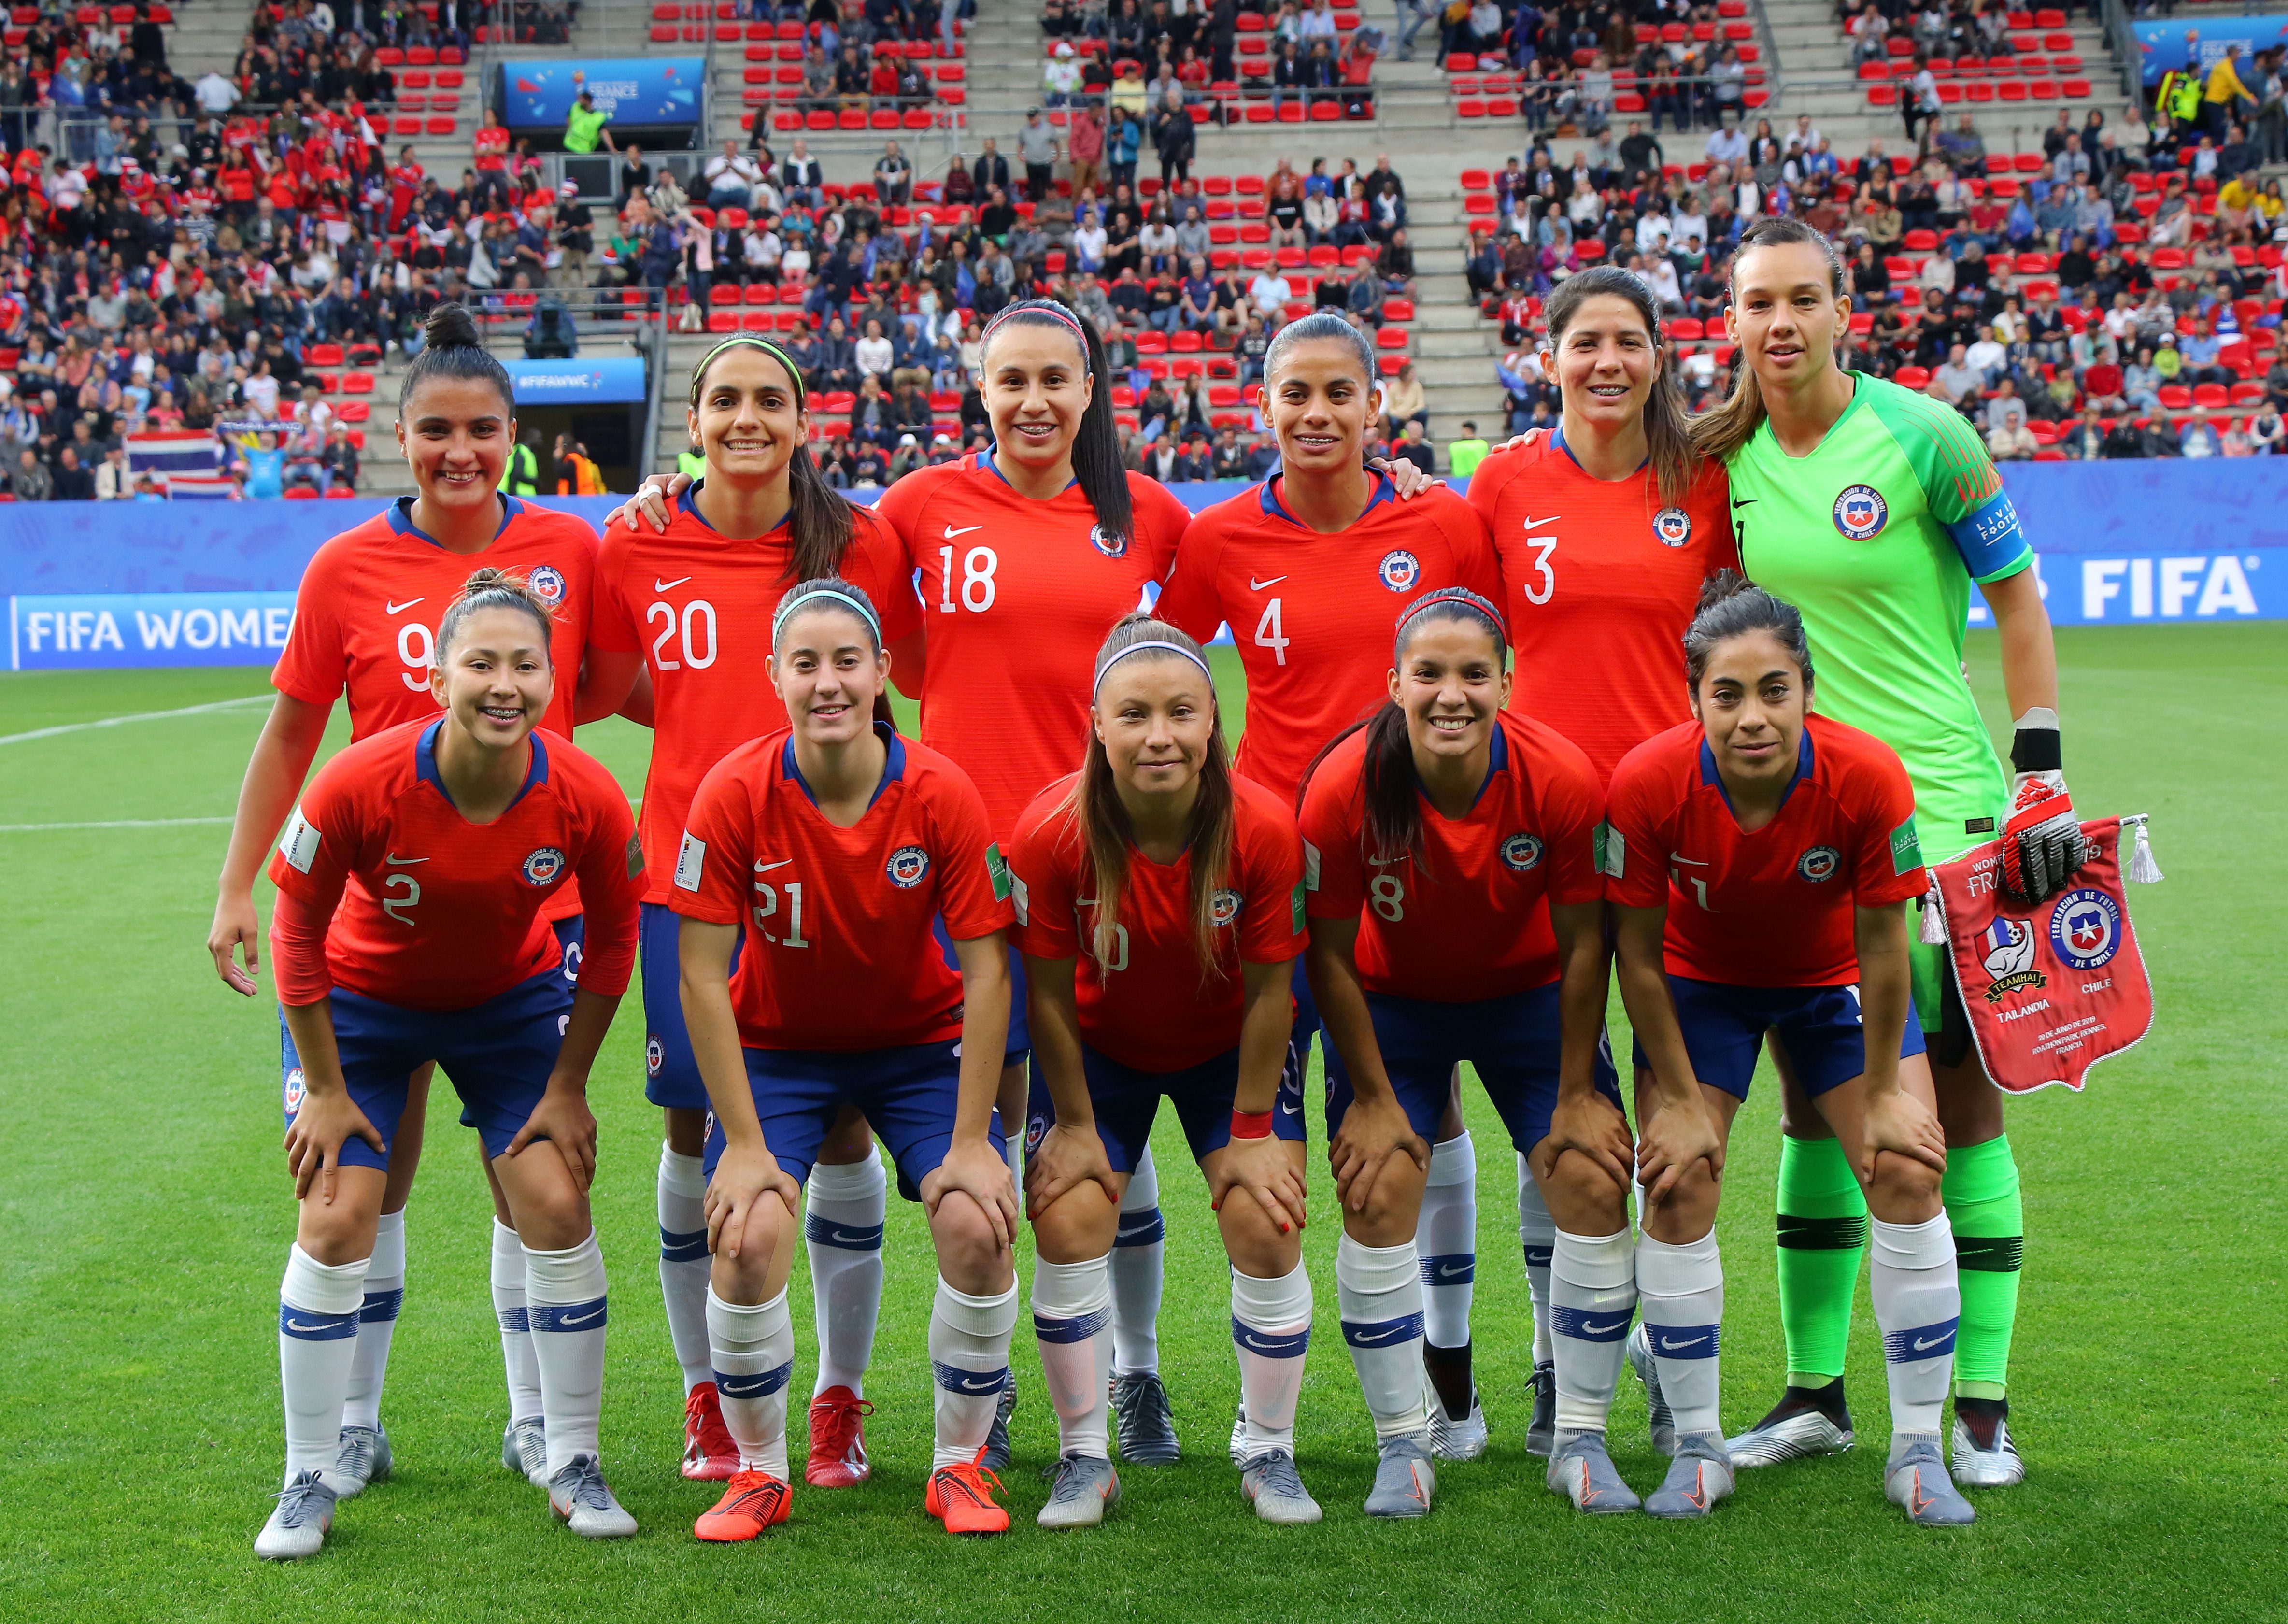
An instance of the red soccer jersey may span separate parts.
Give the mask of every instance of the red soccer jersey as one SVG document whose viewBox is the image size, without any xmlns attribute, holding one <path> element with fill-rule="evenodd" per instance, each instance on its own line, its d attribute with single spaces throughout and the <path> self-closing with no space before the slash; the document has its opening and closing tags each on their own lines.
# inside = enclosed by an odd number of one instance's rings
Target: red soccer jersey
<svg viewBox="0 0 2288 1624">
<path fill-rule="evenodd" d="M 435 720 L 441 713 L 428 688 L 436 626 L 473 571 L 493 567 L 520 573 L 554 609 L 551 643 L 557 688 L 543 724 L 563 738 L 572 737 L 578 677 L 589 638 L 596 550 L 596 535 L 584 520 L 504 497 L 505 515 L 493 542 L 479 553 L 449 553 L 412 524 L 409 498 L 400 498 L 379 515 L 328 540 L 303 572 L 289 639 L 273 672 L 274 687 L 295 698 L 326 708 L 346 692 L 354 739 L 362 739 L 405 720 Z"/>
<path fill-rule="evenodd" d="M 1293 805 L 1306 768 L 1329 739 L 1376 708 L 1386 696 L 1394 626 L 1402 607 L 1424 593 L 1460 585 L 1498 602 L 1498 576 L 1482 523 L 1462 501 L 1441 486 L 1402 503 L 1386 476 L 1361 519 L 1340 534 L 1321 535 L 1292 518 L 1281 501 L 1277 478 L 1202 512 L 1188 535 L 1157 609 L 1163 617 L 1204 641 L 1227 621 L 1246 669 L 1249 720 L 1237 753 L 1237 768 Z"/>
<path fill-rule="evenodd" d="M 1502 603 L 1517 654 L 1512 706 L 1556 728 L 1586 752 L 1603 783 L 1626 752 L 1646 739 L 1690 717 L 1680 645 L 1704 580 L 1721 569 L 1739 567 L 1721 465 L 1707 463 L 1680 506 L 1663 505 L 1649 467 L 1627 481 L 1604 482 L 1585 474 L 1554 433 L 1521 450 L 1497 451 L 1472 476 L 1467 500 L 1489 525 L 1500 567 Z"/>
<path fill-rule="evenodd" d="M 1105 552 L 1087 498 L 1076 484 L 1045 503 L 1021 497 L 993 466 L 989 451 L 909 474 L 887 489 L 874 511 L 897 531 L 918 581 L 927 662 L 921 703 L 921 739 L 960 764 L 978 784 L 997 839 L 1010 840 L 1024 809 L 1045 785 L 1077 768 L 1084 749 L 1094 658 L 1115 621 L 1141 605 L 1145 585 L 1164 579 L 1191 515 L 1182 503 L 1158 483 L 1132 472 L 1132 533 L 1116 554 Z"/>
<path fill-rule="evenodd" d="M 576 876 L 587 917 L 580 986 L 610 997 L 625 992 L 635 958 L 640 859 L 628 802 L 609 771 L 567 741 L 535 730 L 526 786 L 507 811 L 488 824 L 469 824 L 447 796 L 433 758 L 439 720 L 405 722 L 344 749 L 316 775 L 282 838 L 269 871 L 281 890 L 319 910 L 335 910 L 327 943 L 327 967 L 337 985 L 400 1007 L 429 1011 L 465 1009 L 484 1002 L 561 960 L 545 904 Z"/>
<path fill-rule="evenodd" d="M 1081 1034 L 1092 1047 L 1135 1070 L 1156 1074 L 1181 1071 L 1231 1051 L 1240 1041 L 1244 1002 L 1239 963 L 1277 964 L 1295 959 L 1303 950 L 1303 856 L 1295 819 L 1279 797 L 1246 779 L 1235 779 L 1233 857 L 1225 884 L 1215 892 L 1219 979 L 1204 977 L 1192 925 L 1190 852 L 1164 865 L 1133 850 L 1116 919 L 1116 935 L 1111 967 L 1100 966 L 1090 944 L 1094 924 L 1093 871 L 1068 802 L 1076 774 L 1049 786 L 1025 811 L 1010 859 L 1016 878 L 1017 943 L 1025 953 L 1045 959 L 1077 959 L 1076 993 Z"/>
<path fill-rule="evenodd" d="M 785 524 L 752 541 L 727 539 L 700 517 L 692 501 L 696 487 L 680 499 L 663 534 L 614 524 L 600 545 L 592 641 L 600 650 L 644 653 L 654 687 L 654 737 L 639 825 L 651 876 L 647 902 L 667 903 L 675 856 L 693 795 L 707 772 L 732 749 L 788 725 L 788 715 L 765 671 L 776 607 L 794 585 L 790 534 Z M 905 635 L 914 625 L 911 592 L 893 537 L 859 508 L 841 574 L 867 593 L 883 616 L 886 641 Z"/>
<path fill-rule="evenodd" d="M 1606 863 L 1609 898 L 1620 906 L 1668 907 L 1664 954 L 1670 974 L 1728 984 L 1770 987 L 1845 985 L 1858 981 L 1853 910 L 1901 903 L 1923 894 L 1927 883 L 1913 824 L 1913 789 L 1900 760 L 1879 738 L 1815 713 L 1807 718 L 1796 776 L 1775 819 L 1753 833 L 1741 832 L 1698 723 L 1679 725 L 1639 745 L 1623 760 L 1609 786 Z"/>
<path fill-rule="evenodd" d="M 838 828 L 822 816 L 800 776 L 789 727 L 735 748 L 710 770 L 692 801 L 669 897 L 676 912 L 716 924 L 743 924 L 746 944 L 730 986 L 743 1046 L 773 1049 L 854 1051 L 943 1041 L 960 1034 L 963 986 L 932 932 L 938 915 L 956 941 L 985 937 L 1011 925 L 1010 880 L 976 791 L 963 770 L 935 752 L 888 733 L 888 761 L 876 798 L 854 828 Z"/>
<path fill-rule="evenodd" d="M 1449 822 L 1425 798 L 1421 807 L 1427 871 L 1409 858 L 1385 860 L 1362 849 L 1364 730 L 1346 738 L 1318 767 L 1307 787 L 1301 818 L 1310 882 L 1308 912 L 1312 918 L 1361 918 L 1355 959 L 1365 990 L 1438 1003 L 1474 1002 L 1540 988 L 1558 979 L 1561 969 L 1547 904 L 1593 902 L 1602 895 L 1593 849 L 1602 804 L 1595 776 L 1582 752 L 1553 729 L 1515 712 L 1502 712 L 1489 777 L 1467 816 Z"/>
</svg>

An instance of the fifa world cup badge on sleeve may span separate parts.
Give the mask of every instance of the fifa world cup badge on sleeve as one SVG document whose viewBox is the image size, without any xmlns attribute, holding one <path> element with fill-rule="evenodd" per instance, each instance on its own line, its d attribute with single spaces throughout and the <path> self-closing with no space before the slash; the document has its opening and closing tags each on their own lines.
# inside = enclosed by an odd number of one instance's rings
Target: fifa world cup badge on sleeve
<svg viewBox="0 0 2288 1624">
<path fill-rule="evenodd" d="M 2135 828 L 2136 846 L 2128 877 L 2141 881 L 2158 879 L 2141 820 L 2104 819 L 2079 825 L 2091 854 L 2068 888 L 2026 911 L 2012 900 L 2002 882 L 2002 845 L 1994 842 L 1932 871 L 1933 891 L 1924 906 L 1937 909 L 1974 1039 L 1988 1074 L 2006 1091 L 2022 1094 L 2057 1083 L 2079 1091 L 2092 1066 L 2133 1046 L 2149 1031 L 2155 1013 L 2151 988 L 2124 896 L 2121 844 L 2125 826 Z"/>
<path fill-rule="evenodd" d="M 288 864 L 298 872 L 306 874 L 318 851 L 322 838 L 319 831 L 308 822 L 298 806 L 282 838 L 279 848 Z"/>
<path fill-rule="evenodd" d="M 673 876 L 675 885 L 687 892 L 695 893 L 700 889 L 706 855 L 706 843 L 687 832 L 683 837 Z"/>
</svg>

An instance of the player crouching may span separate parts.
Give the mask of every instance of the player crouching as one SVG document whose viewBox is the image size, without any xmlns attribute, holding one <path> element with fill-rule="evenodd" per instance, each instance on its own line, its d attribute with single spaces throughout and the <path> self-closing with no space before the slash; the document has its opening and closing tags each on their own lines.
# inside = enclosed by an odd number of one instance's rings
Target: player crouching
<svg viewBox="0 0 2288 1624">
<path fill-rule="evenodd" d="M 695 1055 L 713 1112 L 705 1150 L 711 1276 L 706 1313 L 715 1382 L 739 1464 L 720 1501 L 694 1526 L 702 1540 L 743 1541 L 786 1519 L 790 1503 L 785 1427 L 794 1339 L 786 1296 L 801 1190 L 829 1127 L 845 1104 L 859 1108 L 890 1146 L 904 1191 L 926 1207 L 941 1273 L 928 1338 L 936 1389 L 936 1449 L 925 1505 L 951 1532 L 999 1532 L 1009 1526 L 995 1476 L 978 1464 L 1007 1373 L 1017 1300 L 1012 1246 L 1018 1206 L 994 1105 L 1008 1019 L 1008 877 L 970 778 L 941 755 L 897 736 L 880 705 L 890 665 L 872 601 L 847 581 L 822 577 L 794 587 L 777 609 L 769 670 L 792 724 L 731 751 L 703 778 L 689 812 L 671 900 L 680 924 L 681 1000 Z M 941 916 L 960 967 L 949 967 L 931 928 Z"/>
<path fill-rule="evenodd" d="M 568 742 L 533 731 L 553 697 L 548 604 L 515 577 L 481 569 L 438 627 L 430 686 L 446 715 L 396 726 L 343 750 L 315 778 L 271 863 L 279 894 L 272 939 L 284 1029 L 285 1145 L 301 1214 L 281 1291 L 279 1341 L 288 1447 L 286 1485 L 255 1547 L 266 1558 L 306 1557 L 322 1548 L 337 1500 L 342 1409 L 389 1164 L 412 1073 L 433 1061 L 444 1068 L 482 1138 L 521 1242 L 545 1433 L 551 1509 L 577 1533 L 595 1538 L 632 1535 L 637 1524 L 613 1499 L 598 1466 L 607 1281 L 589 1211 L 597 1127 L 585 1103 L 586 1078 L 633 968 L 639 861 L 629 806 L 610 774 Z M 560 971 L 560 949 L 542 906 L 576 876 L 586 907 L 586 946 L 575 991 Z"/>
</svg>

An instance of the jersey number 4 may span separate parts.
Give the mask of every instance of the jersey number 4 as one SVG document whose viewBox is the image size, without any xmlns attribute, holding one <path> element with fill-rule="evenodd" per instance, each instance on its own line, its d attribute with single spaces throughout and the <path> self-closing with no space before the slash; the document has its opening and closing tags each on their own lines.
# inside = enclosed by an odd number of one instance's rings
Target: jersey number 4
<svg viewBox="0 0 2288 1624">
<path fill-rule="evenodd" d="M 1275 597 L 1269 601 L 1256 628 L 1253 640 L 1258 646 L 1274 650 L 1276 665 L 1287 665 L 1286 650 L 1291 641 L 1283 632 L 1282 600 Z"/>
<path fill-rule="evenodd" d="M 997 594 L 997 554 L 991 547 L 980 545 L 968 549 L 962 558 L 958 607 L 981 614 L 992 607 Z M 941 546 L 941 611 L 955 613 L 955 547 Z"/>
</svg>

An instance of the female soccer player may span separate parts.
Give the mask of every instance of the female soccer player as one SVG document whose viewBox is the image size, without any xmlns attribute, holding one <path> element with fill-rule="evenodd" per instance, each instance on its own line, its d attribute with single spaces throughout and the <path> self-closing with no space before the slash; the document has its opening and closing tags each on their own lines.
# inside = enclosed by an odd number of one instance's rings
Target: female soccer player
<svg viewBox="0 0 2288 1624">
<path fill-rule="evenodd" d="M 838 1111 L 855 1106 L 888 1141 L 904 1188 L 926 1205 L 941 1269 L 928 1347 L 936 1385 L 936 1450 L 925 1506 L 951 1532 L 996 1532 L 1009 1526 L 993 1474 L 979 1463 L 1005 1381 L 1017 1302 L 1011 1246 L 1018 1210 L 994 1105 L 1010 1000 L 1005 944 L 1011 884 L 977 791 L 958 767 L 875 720 L 891 665 L 871 598 L 862 587 L 831 576 L 797 585 L 778 609 L 768 672 L 792 724 L 733 750 L 711 769 L 693 799 L 672 879 L 687 1030 L 713 1113 L 707 1145 L 706 1235 L 713 1260 L 706 1311 L 711 1356 L 739 1469 L 694 1532 L 705 1540 L 751 1540 L 789 1515 L 784 1397 L 793 1349 L 786 1294 L 801 1186 Z M 941 919 L 960 967 L 949 967 L 931 933 Z"/>
<path fill-rule="evenodd" d="M 770 684 L 756 680 L 751 651 L 769 647 L 773 609 L 797 580 L 837 574 L 856 581 L 886 606 L 898 632 L 911 625 L 913 600 L 894 537 L 824 483 L 806 447 L 810 419 L 800 370 L 768 340 L 743 335 L 714 347 L 693 372 L 687 406 L 687 429 L 705 458 L 704 478 L 681 494 L 663 533 L 612 528 L 600 551 L 591 681 L 600 703 L 616 709 L 647 674 L 654 739 L 640 822 L 651 880 L 642 910 L 647 1099 L 664 1108 L 665 1130 L 655 1187 L 661 1243 L 660 1275 L 672 1345 L 686 1389 L 685 1477 L 721 1482 L 738 1469 L 707 1353 L 703 1148 L 708 1100 L 684 1029 L 671 877 L 690 800 L 705 774 L 731 750 L 787 724 L 785 707 Z M 844 1124 L 824 1152 L 833 1161 L 811 1194 L 809 1242 L 821 1353 L 811 1417 L 807 1481 L 821 1487 L 851 1485 L 865 1477 L 863 1378 L 878 1312 L 886 1180 L 870 1134 L 855 1120 Z"/>
<path fill-rule="evenodd" d="M 1563 410 L 1557 431 L 1493 452 L 1473 474 L 1467 499 L 1489 527 L 1501 569 L 1500 602 L 1516 642 L 1517 679 L 1511 703 L 1580 746 L 1604 784 L 1624 755 L 1653 735 L 1689 720 L 1688 698 L 1673 681 L 1674 654 L 1706 578 L 1737 563 L 1722 466 L 1696 455 L 1655 301 L 1643 283 L 1628 271 L 1600 266 L 1569 277 L 1548 299 L 1542 368 L 1559 385 Z M 1549 1270 L 1556 1226 L 1522 1158 L 1517 1181 L 1521 1238 L 1531 1293 L 1535 1329 L 1534 1412 L 1526 1447 L 1545 1457 L 1553 1446 L 1555 1393 Z"/>
<path fill-rule="evenodd" d="M 1839 365 L 1837 354 L 1851 313 L 1840 265 L 1824 237 L 1796 221 L 1774 219 L 1751 227 L 1734 259 L 1729 324 L 1745 362 L 1732 397 L 1694 425 L 1702 454 L 1727 464 L 1743 565 L 1759 583 L 1801 609 L 1822 670 L 1823 712 L 1875 735 L 1900 754 L 1914 784 L 1921 849 L 1940 863 L 1999 835 L 2013 889 L 2035 901 L 2061 890 L 2080 861 L 2081 840 L 2062 780 L 2054 649 L 2030 550 L 1984 445 L 1959 416 L 1931 400 Z M 2006 1426 L 2006 1376 L 2022 1243 L 2019 1177 L 2005 1130 L 2001 1095 L 1976 1058 L 1944 948 L 1916 946 L 1914 1001 L 1928 1040 L 1938 1110 L 1950 1148 L 1943 1192 L 1964 1273 L 1951 1469 L 1965 1486 L 2004 1486 L 2022 1480 L 2024 1468 Z M 1763 1421 L 1733 1442 L 1736 1464 L 1758 1465 L 1848 1447 L 1853 1438 L 1839 1379 L 1867 1210 L 1841 1151 L 1796 1090 L 1790 1096 L 1780 1182 L 1781 1296 L 1790 1366 L 1787 1393 Z M 2016 723 L 2014 789 L 1993 751 L 1962 670 L 1971 581 L 1978 581 L 1998 626 L 2003 681 Z"/>
<path fill-rule="evenodd" d="M 1620 987 L 1635 1035 L 1639 1174 L 1653 1192 L 1632 1259 L 1624 1185 L 1590 1156 L 1561 1154 L 1550 1174 L 1561 1285 L 1594 1289 L 1594 1312 L 1625 1321 L 1636 1295 L 1678 1437 L 1670 1470 L 1643 1509 L 1658 1517 L 1704 1517 L 1734 1486 L 1718 1413 L 1722 1271 L 1713 1233 L 1725 1142 L 1767 1034 L 1789 1060 L 1793 1081 L 1834 1134 L 1874 1214 L 1873 1300 L 1886 1349 L 1894 1428 L 1885 1491 L 1918 1524 L 1965 1524 L 1974 1514 L 1946 1476 L 1937 1440 L 1960 1307 L 1954 1247 L 1939 1187 L 1948 1160 L 1911 1001 L 1905 904 L 1924 890 L 1912 788 L 1896 755 L 1872 736 L 1814 713 L 1813 660 L 1797 609 L 1728 571 L 1711 583 L 1683 646 L 1696 720 L 1657 735 L 1625 757 L 1609 786 L 1605 870 L 1617 917 Z M 1601 1409 L 1582 1402 L 1609 1392 L 1619 1362 L 1577 1314 L 1560 1340 L 1561 1429 L 1549 1481 L 1589 1512 L 1635 1509 L 1603 1446 Z"/>
<path fill-rule="evenodd" d="M 1392 479 L 1363 466 L 1362 438 L 1381 410 L 1374 354 L 1367 341 L 1341 316 L 1323 313 L 1283 327 L 1268 349 L 1259 404 L 1282 450 L 1281 474 L 1201 513 L 1186 537 L 1156 613 L 1202 639 L 1228 622 L 1246 670 L 1251 724 L 1242 740 L 1236 770 L 1294 806 L 1307 767 L 1330 739 L 1383 702 L 1387 669 L 1378 650 L 1394 601 L 1458 585 L 1489 597 L 1499 589 L 1482 522 L 1440 484 L 1404 501 Z M 1431 1420 L 1440 1458 L 1467 1459 L 1485 1449 L 1487 1430 L 1472 1381 L 1468 1314 L 1475 1254 L 1474 1148 L 1459 1116 L 1458 1083 L 1452 1107 L 1440 1125 L 1422 1207 L 1428 1320 L 1424 1351 L 1441 1397 Z M 1317 1023 L 1306 979 L 1299 975 L 1298 1076 Z M 1235 1424 L 1234 1453 L 1240 1456 L 1246 1417 Z"/>
<path fill-rule="evenodd" d="M 1400 616 L 1385 708 L 1331 746 L 1306 779 L 1300 818 L 1311 871 L 1309 976 L 1331 1047 L 1327 1067 L 1329 1149 L 1345 1220 L 1336 1262 L 1341 1321 L 1382 1448 L 1368 1514 L 1408 1517 L 1426 1513 L 1434 1485 L 1421 1336 L 1423 1289 L 1415 1230 L 1432 1133 L 1449 1103 L 1453 1069 L 1465 1059 L 1474 1065 L 1518 1150 L 1535 1154 L 1551 1131 L 1552 1111 L 1616 1090 L 1600 1041 L 1606 987 L 1595 837 L 1602 809 L 1594 773 L 1579 749 L 1538 722 L 1504 707 L 1511 694 L 1505 629 L 1490 601 L 1458 587 L 1419 598 Z M 1626 1130 L 1606 1134 L 1614 1177 L 1626 1180 Z"/>
<path fill-rule="evenodd" d="M 609 713 L 575 692 L 589 630 L 596 537 L 583 521 L 496 493 L 516 431 L 512 383 L 460 306 L 443 305 L 426 320 L 427 345 L 405 373 L 399 402 L 398 441 L 419 492 L 322 545 L 300 581 L 293 626 L 272 678 L 278 693 L 242 784 L 208 945 L 223 983 L 247 997 L 255 994 L 260 928 L 251 889 L 264 858 L 304 784 L 337 700 L 346 694 L 354 743 L 409 720 L 435 720 L 433 624 L 481 557 L 489 568 L 515 570 L 552 609 L 553 659 L 566 675 L 540 724 L 568 741 L 576 723 Z M 405 1283 L 404 1208 L 419 1160 L 431 1067 L 414 1075 L 392 1152 L 365 1302 L 361 1306 L 335 1485 L 346 1498 L 391 1471 L 391 1449 L 379 1416 L 380 1396 Z M 539 1381 L 527 1325 L 523 1255 L 496 1182 L 491 1275 L 511 1402 L 503 1465 L 541 1484 L 545 1456 Z M 581 904 L 576 884 L 553 889 L 544 910 L 559 939 L 568 975 L 576 975 L 581 954 Z"/>
<path fill-rule="evenodd" d="M 1033 1014 L 1036 1067 L 1052 1106 L 1028 1121 L 1027 1195 L 1039 1254 L 1033 1294 L 1034 1325 L 1061 1437 L 1054 1487 L 1037 1520 L 1045 1527 L 1093 1526 L 1121 1492 L 1108 1448 L 1109 1270 L 1124 1189 L 1147 1142 L 1163 1095 L 1172 1102 L 1208 1184 L 1232 1266 L 1231 1313 L 1247 1419 L 1242 1491 L 1267 1522 L 1313 1523 L 1321 1513 L 1295 1471 L 1292 1429 L 1313 1308 L 1299 1236 L 1305 1218 L 1300 1073 L 1288 1071 L 1293 963 L 1302 949 L 1302 847 L 1285 799 L 1230 771 L 1211 672 L 1198 643 L 1175 627 L 1138 612 L 1118 624 L 1098 654 L 1090 742 L 1081 771 L 1049 786 L 1023 814 L 1012 858 Z"/>
<path fill-rule="evenodd" d="M 280 891 L 272 937 L 282 1018 L 285 1146 L 301 1214 L 281 1290 L 279 1344 L 287 1429 L 286 1485 L 255 1547 L 264 1557 L 308 1556 L 322 1548 L 339 1492 L 341 1421 L 393 1148 L 416 1070 L 441 1062 L 481 1137 L 524 1253 L 524 1286 L 546 1431 L 545 1483 L 553 1513 L 586 1538 L 624 1537 L 637 1526 L 605 1486 L 598 1459 L 606 1312 L 606 1275 L 588 1211 L 597 1133 L 584 1098 L 588 1072 L 624 991 L 634 958 L 639 857 L 628 805 L 608 771 L 539 725 L 554 698 L 550 603 L 519 578 L 488 567 L 474 573 L 436 630 L 430 691 L 446 716 L 396 724 L 345 750 L 321 771 L 284 835 L 269 871 Z M 589 926 L 576 980 L 568 983 L 544 906 L 576 877 Z"/>
</svg>

